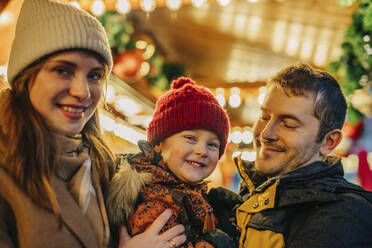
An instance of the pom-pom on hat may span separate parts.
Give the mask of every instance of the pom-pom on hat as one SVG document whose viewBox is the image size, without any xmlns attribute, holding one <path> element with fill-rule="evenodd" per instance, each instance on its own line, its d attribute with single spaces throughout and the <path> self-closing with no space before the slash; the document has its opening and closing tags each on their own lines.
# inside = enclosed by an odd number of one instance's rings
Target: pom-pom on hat
<svg viewBox="0 0 372 248">
<path fill-rule="evenodd" d="M 147 131 L 148 141 L 155 146 L 168 137 L 176 133 L 191 129 L 204 129 L 212 131 L 218 135 L 220 142 L 220 147 L 219 156 L 221 157 L 225 150 L 229 132 L 229 120 L 227 115 L 215 98 L 206 88 L 198 85 L 191 79 L 186 77 L 180 77 L 173 82 L 170 90 L 159 98 L 156 104 L 155 113 Z"/>
<path fill-rule="evenodd" d="M 40 58 L 59 51 L 75 49 L 85 49 L 93 51 L 100 55 L 108 65 L 110 72 L 113 65 L 110 46 L 104 28 L 98 20 L 83 10 L 76 8 L 70 4 L 58 2 L 53 0 L 25 0 L 22 6 L 17 22 L 15 36 L 12 45 L 8 65 L 8 70 L 7 74 L 9 83 L 12 85 L 15 78 L 26 68 Z"/>
</svg>

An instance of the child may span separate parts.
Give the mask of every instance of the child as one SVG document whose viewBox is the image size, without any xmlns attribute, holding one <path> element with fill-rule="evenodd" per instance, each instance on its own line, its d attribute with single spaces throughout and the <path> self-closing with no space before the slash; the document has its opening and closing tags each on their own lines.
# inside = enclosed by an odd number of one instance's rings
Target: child
<svg viewBox="0 0 372 248">
<path fill-rule="evenodd" d="M 110 219 L 114 225 L 126 224 L 131 235 L 144 232 L 160 213 L 169 208 L 173 210 L 173 215 L 161 231 L 162 233 L 177 224 L 183 224 L 186 230 L 187 240 L 182 247 L 234 247 L 233 242 L 227 234 L 216 228 L 217 222 L 212 208 L 206 199 L 207 189 L 207 182 L 203 180 L 210 175 L 216 167 L 219 158 L 224 154 L 229 132 L 229 120 L 227 115 L 214 97 L 206 88 L 199 86 L 189 78 L 181 77 L 172 82 L 172 89 L 158 99 L 153 119 L 148 128 L 148 142 L 144 141 L 139 142 L 139 147 L 142 152 L 134 155 L 132 154 L 121 156 L 120 169 L 110 185 L 107 202 Z M 175 247 L 173 241 L 168 241 L 168 247 Z"/>
</svg>

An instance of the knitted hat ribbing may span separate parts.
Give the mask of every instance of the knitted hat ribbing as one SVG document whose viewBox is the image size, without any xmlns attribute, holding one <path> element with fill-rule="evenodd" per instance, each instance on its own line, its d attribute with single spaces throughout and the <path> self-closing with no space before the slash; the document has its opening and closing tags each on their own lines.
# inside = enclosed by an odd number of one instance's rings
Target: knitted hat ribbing
<svg viewBox="0 0 372 248">
<path fill-rule="evenodd" d="M 218 136 L 221 144 L 219 153 L 220 157 L 224 153 L 227 142 L 229 131 L 229 120 L 227 115 L 215 98 L 206 88 L 197 85 L 191 78 L 181 77 L 172 82 L 172 88 L 158 99 L 154 115 L 147 131 L 148 141 L 154 145 L 158 144 L 169 136 L 182 131 L 192 129 L 205 129 L 215 132 Z"/>
<path fill-rule="evenodd" d="M 8 70 L 7 74 L 9 83 L 12 85 L 15 78 L 19 74 L 31 64 L 40 58 L 58 51 L 72 49 L 87 49 L 95 52 L 101 55 L 108 65 L 110 72 L 113 64 L 110 47 L 104 28 L 98 20 L 86 12 L 75 7 L 69 4 L 61 3 L 51 0 L 25 0 L 21 9 L 17 22 L 14 41 L 13 40 L 8 66 Z"/>
</svg>

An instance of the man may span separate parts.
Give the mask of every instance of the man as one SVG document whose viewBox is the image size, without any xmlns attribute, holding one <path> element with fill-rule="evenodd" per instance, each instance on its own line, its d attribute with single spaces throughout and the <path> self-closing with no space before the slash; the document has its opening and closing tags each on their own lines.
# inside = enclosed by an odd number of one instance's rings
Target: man
<svg viewBox="0 0 372 248">
<path fill-rule="evenodd" d="M 346 181 L 343 177 L 343 167 L 338 158 L 328 156 L 339 143 L 342 137 L 341 129 L 344 122 L 347 106 L 337 81 L 327 73 L 315 70 L 304 64 L 285 68 L 268 81 L 267 92 L 261 108 L 261 114 L 254 126 L 254 146 L 258 156 L 253 164 L 238 159 L 234 160 L 243 179 L 239 192 L 244 201 L 236 211 L 237 226 L 241 233 L 238 247 L 298 247 L 372 247 L 372 193 Z"/>
</svg>

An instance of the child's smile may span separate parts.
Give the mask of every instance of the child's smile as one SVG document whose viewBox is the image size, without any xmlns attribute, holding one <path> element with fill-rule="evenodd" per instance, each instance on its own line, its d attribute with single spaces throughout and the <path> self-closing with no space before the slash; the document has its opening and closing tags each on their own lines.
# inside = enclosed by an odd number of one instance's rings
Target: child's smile
<svg viewBox="0 0 372 248">
<path fill-rule="evenodd" d="M 194 129 L 190 130 L 186 130 L 175 134 L 167 138 L 157 146 L 155 146 L 155 150 L 161 154 L 165 163 L 176 176 L 183 181 L 190 183 L 196 183 L 201 181 L 210 175 L 216 167 L 219 157 L 219 152 L 220 142 L 218 136 L 213 132 L 202 129 Z"/>
</svg>

